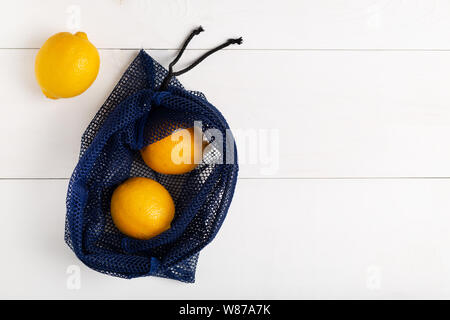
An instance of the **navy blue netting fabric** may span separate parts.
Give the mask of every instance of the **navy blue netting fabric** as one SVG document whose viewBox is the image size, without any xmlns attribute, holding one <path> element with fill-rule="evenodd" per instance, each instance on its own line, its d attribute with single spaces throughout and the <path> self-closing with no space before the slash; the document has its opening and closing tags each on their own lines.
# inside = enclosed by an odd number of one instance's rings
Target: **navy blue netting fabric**
<svg viewBox="0 0 450 320">
<path fill-rule="evenodd" d="M 200 250 L 214 238 L 224 220 L 234 192 L 238 171 L 236 148 L 227 123 L 219 111 L 207 101 L 203 93 L 187 91 L 175 78 L 171 78 L 169 85 L 164 91 L 157 91 L 168 72 L 145 52 L 141 50 L 124 74 L 106 101 L 83 134 L 79 161 L 70 179 L 67 197 L 67 209 L 65 233 L 65 240 L 81 261 L 91 268 L 103 273 L 119 277 L 130 278 L 153 275 L 194 283 L 196 266 Z M 117 186 L 129 177 L 150 177 L 165 186 L 172 196 L 176 207 L 175 217 L 169 230 L 149 240 L 138 240 L 125 236 L 113 224 L 110 213 L 110 202 L 112 193 Z M 155 172 L 144 164 L 139 152 L 142 147 L 168 136 L 174 129 L 182 127 L 187 128 L 194 126 L 194 121 L 198 121 L 212 147 L 204 156 L 203 161 L 195 170 L 183 175 L 165 175 Z M 206 134 L 214 128 L 224 139 L 218 139 L 219 134 Z"/>
</svg>

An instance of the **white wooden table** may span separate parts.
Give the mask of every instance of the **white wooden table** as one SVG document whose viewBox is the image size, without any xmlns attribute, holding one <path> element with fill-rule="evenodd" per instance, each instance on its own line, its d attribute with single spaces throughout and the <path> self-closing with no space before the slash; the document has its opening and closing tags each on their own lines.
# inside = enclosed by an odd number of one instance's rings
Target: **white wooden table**
<svg viewBox="0 0 450 320">
<path fill-rule="evenodd" d="M 450 2 L 446 0 L 246 0 L 162 0 L 158 1 L 118 0 L 46 0 L 0 1 L 0 252 L 0 298 L 124 298 L 155 299 L 204 298 L 450 298 Z M 139 49 L 143 48 L 166 67 L 189 30 L 200 24 L 207 30 L 193 41 L 183 61 L 187 62 L 229 37 L 244 36 L 244 44 L 216 54 L 180 79 L 187 88 L 202 91 L 222 112 L 236 131 L 257 132 L 258 148 L 251 151 L 245 139 L 238 140 L 243 163 L 234 199 L 227 218 L 217 237 L 200 255 L 195 285 L 157 278 L 119 279 L 103 275 L 85 267 L 64 243 L 65 196 L 69 177 L 77 161 L 81 134 Z M 55 32 L 84 30 L 100 51 L 101 65 L 99 76 L 91 88 L 79 97 L 55 101 L 44 98 L 34 78 L 34 60 L 37 49 Z M 274 140 L 262 139 L 268 131 Z M 251 161 L 251 152 L 257 153 L 256 161 Z"/>
</svg>

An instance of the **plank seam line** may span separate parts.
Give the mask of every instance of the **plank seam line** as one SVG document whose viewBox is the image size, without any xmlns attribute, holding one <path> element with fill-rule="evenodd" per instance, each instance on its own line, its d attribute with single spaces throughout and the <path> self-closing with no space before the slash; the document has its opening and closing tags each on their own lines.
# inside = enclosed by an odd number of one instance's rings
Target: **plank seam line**
<svg viewBox="0 0 450 320">
<path fill-rule="evenodd" d="M 415 48 L 407 48 L 403 49 L 399 48 L 382 48 L 378 49 L 372 48 L 236 48 L 232 49 L 231 48 L 222 50 L 226 51 L 277 51 L 320 52 L 450 52 L 450 48 L 446 49 L 433 49 L 429 48 L 421 49 Z M 109 51 L 135 51 L 143 49 L 151 51 L 172 51 L 179 50 L 179 48 L 103 48 L 99 47 L 98 50 Z M 41 49 L 38 47 L 0 47 L 0 50 L 4 51 L 11 50 L 36 50 Z M 212 48 L 190 48 L 185 51 L 204 51 L 209 50 Z"/>
<path fill-rule="evenodd" d="M 450 180 L 450 177 L 392 177 L 386 176 L 384 177 L 246 177 L 238 178 L 238 180 Z M 0 181 L 49 181 L 67 181 L 71 179 L 69 178 L 45 177 L 24 178 L 0 178 Z"/>
</svg>

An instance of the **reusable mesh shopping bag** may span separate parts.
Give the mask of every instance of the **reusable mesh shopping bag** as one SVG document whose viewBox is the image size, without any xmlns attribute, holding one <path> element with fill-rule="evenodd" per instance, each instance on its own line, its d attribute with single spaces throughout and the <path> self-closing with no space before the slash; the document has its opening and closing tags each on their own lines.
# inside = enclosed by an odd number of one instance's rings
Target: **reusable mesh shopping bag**
<svg viewBox="0 0 450 320">
<path fill-rule="evenodd" d="M 231 39 L 206 53 L 187 68 L 174 73 L 173 67 L 180 58 L 191 39 L 203 30 L 200 26 L 190 34 L 179 53 L 167 71 L 142 49 L 138 54 L 87 128 L 82 137 L 79 161 L 71 177 L 68 189 L 65 240 L 80 260 L 89 267 L 103 273 L 124 278 L 132 278 L 152 275 L 194 283 L 196 266 L 200 250 L 214 238 L 223 222 L 232 199 L 237 179 L 238 169 L 236 146 L 227 122 L 219 111 L 201 93 L 186 90 L 175 77 L 189 70 L 211 54 L 231 44 L 240 44 L 243 38 Z M 122 234 L 113 224 L 110 212 L 110 199 L 115 188 L 130 177 L 148 177 L 161 183 L 170 193 L 175 203 L 175 216 L 170 229 L 149 240 L 137 240 Z M 169 135 L 176 128 L 189 128 L 194 126 L 201 128 L 210 146 L 209 151 L 204 154 L 202 162 L 191 172 L 180 175 L 163 175 L 152 170 L 143 161 L 138 150 Z"/>
</svg>

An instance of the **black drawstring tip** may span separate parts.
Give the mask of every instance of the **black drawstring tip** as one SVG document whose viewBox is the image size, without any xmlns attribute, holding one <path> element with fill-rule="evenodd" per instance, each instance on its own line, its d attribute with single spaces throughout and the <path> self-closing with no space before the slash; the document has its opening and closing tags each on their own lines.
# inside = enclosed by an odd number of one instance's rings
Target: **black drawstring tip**
<svg viewBox="0 0 450 320">
<path fill-rule="evenodd" d="M 230 39 L 227 41 L 231 44 L 236 44 L 241 45 L 243 43 L 243 39 L 241 36 L 240 38 L 234 39 Z"/>
<path fill-rule="evenodd" d="M 230 45 L 235 44 L 241 45 L 244 42 L 242 37 L 234 39 L 229 39 L 225 42 L 218 46 L 206 52 L 189 66 L 186 68 L 176 72 L 173 72 L 173 67 L 178 61 L 185 50 L 188 44 L 192 39 L 196 35 L 204 31 L 203 27 L 199 26 L 191 32 L 191 33 L 184 43 L 183 46 L 177 56 L 169 65 L 169 70 L 167 74 L 163 80 L 160 86 L 159 91 L 163 91 L 167 89 L 170 80 L 173 76 L 177 76 L 182 74 L 190 70 L 197 65 L 206 58 L 213 53 L 225 48 Z"/>
<path fill-rule="evenodd" d="M 192 32 L 196 35 L 197 35 L 204 31 L 203 27 L 201 26 L 200 26 Z"/>
</svg>

